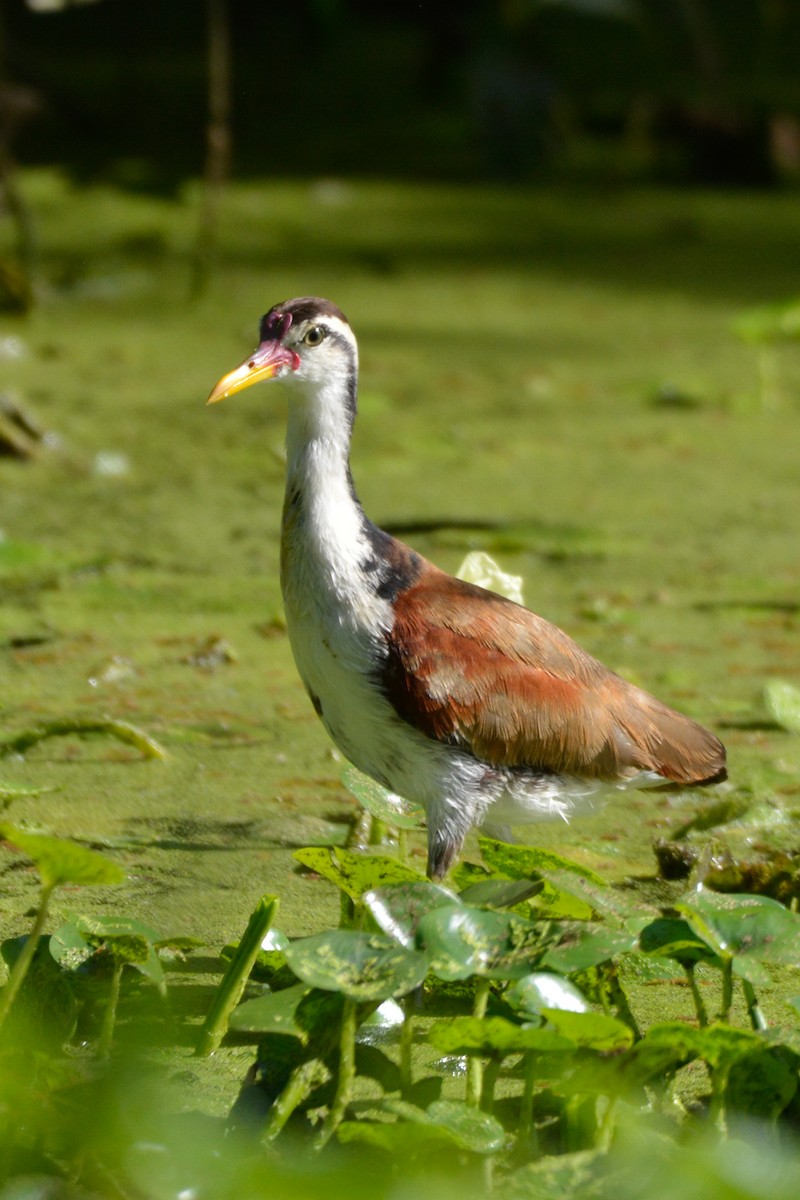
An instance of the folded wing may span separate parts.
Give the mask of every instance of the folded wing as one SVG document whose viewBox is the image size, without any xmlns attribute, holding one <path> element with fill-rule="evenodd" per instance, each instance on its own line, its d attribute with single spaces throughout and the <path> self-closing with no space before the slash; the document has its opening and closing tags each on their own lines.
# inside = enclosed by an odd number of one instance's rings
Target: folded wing
<svg viewBox="0 0 800 1200">
<path fill-rule="evenodd" d="M 431 738 L 463 746 L 479 758 L 497 766 L 524 767 L 612 781 L 647 770 L 681 785 L 712 783 L 725 778 L 725 750 L 717 738 L 699 724 L 673 710 L 604 667 L 555 626 L 509 600 L 453 578 L 426 562 L 413 585 L 394 598 L 395 620 L 387 639 L 388 657 L 382 686 L 399 715 Z"/>
</svg>

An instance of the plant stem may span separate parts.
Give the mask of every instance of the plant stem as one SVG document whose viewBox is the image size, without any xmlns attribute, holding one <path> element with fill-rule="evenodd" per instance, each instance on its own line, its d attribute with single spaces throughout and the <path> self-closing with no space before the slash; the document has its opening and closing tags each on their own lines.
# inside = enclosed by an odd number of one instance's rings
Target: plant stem
<svg viewBox="0 0 800 1200">
<path fill-rule="evenodd" d="M 39 942 L 46 919 L 50 896 L 55 885 L 42 883 L 39 905 L 33 927 L 24 944 L 11 970 L 7 981 L 0 994 L 0 1028 L 1 1030 L 10 1009 L 26 977 Z"/>
<path fill-rule="evenodd" d="M 538 1157 L 538 1135 L 533 1118 L 533 1104 L 536 1076 L 536 1056 L 531 1052 L 527 1052 L 523 1058 L 524 1086 L 520 1107 L 520 1116 L 519 1127 L 515 1144 L 514 1157 L 516 1161 L 527 1160 L 530 1152 L 530 1158 Z"/>
<path fill-rule="evenodd" d="M 768 1023 L 760 1007 L 757 996 L 752 984 L 747 979 L 741 979 L 742 987 L 752 1028 L 758 1031 L 762 1031 L 768 1029 Z"/>
<path fill-rule="evenodd" d="M 703 999 L 700 993 L 696 977 L 694 964 L 690 963 L 683 963 L 684 971 L 690 989 L 699 1025 L 702 1028 L 707 1026 L 709 1022 L 707 1010 Z"/>
<path fill-rule="evenodd" d="M 733 981 L 732 968 L 733 962 L 732 958 L 726 958 L 723 963 L 721 1006 L 718 1021 L 728 1023 L 730 1016 L 730 1011 L 732 1003 L 733 987 Z"/>
<path fill-rule="evenodd" d="M 401 1096 L 407 1100 L 412 1084 L 412 1051 L 414 1036 L 413 1011 L 415 1004 L 414 994 L 410 993 L 404 997 L 402 1003 L 404 1018 L 400 1030 L 400 1039 L 399 1050 L 400 1062 Z"/>
<path fill-rule="evenodd" d="M 467 1067 L 466 1098 L 467 1105 L 477 1106 L 479 1102 L 482 1088 L 483 1066 L 482 1060 L 476 1056 L 471 1056 L 468 1061 Z M 473 1018 L 482 1019 L 485 1015 L 487 1007 L 490 988 L 490 981 L 486 978 L 479 978 L 477 984 L 473 1006 Z"/>
<path fill-rule="evenodd" d="M 495 1054 L 491 1058 L 483 1074 L 480 1101 L 480 1109 L 489 1114 L 493 1113 L 494 1091 L 503 1061 L 503 1055 Z"/>
<path fill-rule="evenodd" d="M 340 908 L 339 929 L 351 929 L 355 927 L 356 923 L 356 904 L 346 892 L 341 890 L 339 894 Z"/>
<path fill-rule="evenodd" d="M 110 983 L 109 994 L 104 1014 L 102 1026 L 97 1048 L 98 1056 L 103 1059 L 108 1058 L 112 1044 L 124 962 L 115 960 Z"/>
<path fill-rule="evenodd" d="M 295 1110 L 316 1088 L 325 1084 L 331 1079 L 330 1072 L 322 1059 L 311 1059 L 301 1064 L 293 1070 L 287 1083 L 270 1109 L 264 1133 L 264 1142 L 271 1142 L 278 1136 Z"/>
<path fill-rule="evenodd" d="M 597 1134 L 596 1146 L 601 1152 L 606 1153 L 610 1150 L 615 1124 L 615 1113 L 617 1101 L 617 1096 L 610 1096 L 607 1101 L 607 1106 L 604 1114 L 600 1122 L 600 1127 Z"/>
<path fill-rule="evenodd" d="M 398 827 L 397 832 L 398 856 L 400 861 L 405 864 L 408 860 L 408 833 L 406 829 Z"/>
<path fill-rule="evenodd" d="M 373 821 L 372 815 L 364 806 L 359 806 L 352 822 L 345 843 L 346 849 L 359 849 L 371 844 L 370 840 Z"/>
<path fill-rule="evenodd" d="M 727 1135 L 727 1118 L 725 1098 L 731 1063 L 727 1061 L 710 1068 L 711 1073 L 712 1091 L 709 1109 L 709 1116 L 722 1135 Z"/>
<path fill-rule="evenodd" d="M 356 1001 L 345 997 L 342 1015 L 338 1076 L 336 1092 L 321 1130 L 314 1144 L 315 1149 L 320 1150 L 325 1146 L 341 1122 L 351 1097 L 353 1082 L 355 1075 L 355 1041 L 358 1022 Z"/>
<path fill-rule="evenodd" d="M 0 742 L 0 757 L 6 757 L 12 754 L 24 754 L 30 747 L 47 738 L 66 735 L 107 734 L 134 746 L 147 758 L 167 759 L 168 755 L 158 742 L 136 726 L 122 720 L 75 718 L 66 718 L 46 721 L 35 727 L 24 731 Z"/>
<path fill-rule="evenodd" d="M 380 845 L 388 839 L 388 827 L 385 821 L 373 815 L 370 826 L 369 837 L 369 845 Z"/>
<path fill-rule="evenodd" d="M 195 1051 L 195 1056 L 202 1057 L 212 1054 L 218 1047 L 227 1031 L 230 1015 L 240 998 L 261 945 L 272 924 L 279 903 L 276 896 L 264 895 L 253 912 L 237 949 L 214 995 L 211 1006 L 204 1022 Z"/>
<path fill-rule="evenodd" d="M 628 1025 L 633 1032 L 637 1041 L 641 1036 L 641 1032 L 635 1017 L 630 1007 L 627 996 L 620 982 L 615 968 L 613 968 L 610 980 L 610 998 L 617 1011 L 618 1018 Z"/>
</svg>

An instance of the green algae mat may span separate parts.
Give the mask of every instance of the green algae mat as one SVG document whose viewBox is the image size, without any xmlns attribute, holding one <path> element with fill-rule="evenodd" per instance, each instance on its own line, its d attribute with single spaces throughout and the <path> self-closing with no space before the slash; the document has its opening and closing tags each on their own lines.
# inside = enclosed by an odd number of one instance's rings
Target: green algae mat
<svg viewBox="0 0 800 1200">
<path fill-rule="evenodd" d="M 57 937 L 56 976 L 35 957 L 5 1030 L 47 1065 L 38 1095 L 71 1095 L 75 1071 L 133 1114 L 127 1136 L 100 1131 L 88 1147 L 66 1118 L 55 1148 L 8 1118 L 5 1174 L 59 1175 L 104 1194 L 174 1195 L 195 1185 L 181 1164 L 217 1137 L 276 1014 L 248 1017 L 244 1007 L 301 988 L 278 1014 L 296 1043 L 314 1045 L 317 1028 L 353 1030 L 384 997 L 407 1007 L 427 952 L 451 963 L 411 1032 L 386 1034 L 399 1099 L 385 1080 L 376 1119 L 376 1078 L 356 1062 L 354 1094 L 319 1102 L 324 1186 L 268 1156 L 274 1189 L 336 1189 L 339 1172 L 417 1152 L 454 1160 L 433 1190 L 461 1189 L 465 1160 L 484 1189 L 493 1170 L 508 1195 L 609 1187 L 585 1157 L 604 1151 L 614 1132 L 606 1112 L 625 1092 L 607 1057 L 623 1057 L 640 1088 L 670 1077 L 670 1104 L 726 1127 L 746 1086 L 736 1055 L 747 1056 L 762 1119 L 792 1112 L 796 1067 L 791 1036 L 800 984 L 791 954 L 730 953 L 725 917 L 688 901 L 697 882 L 763 904 L 793 918 L 800 825 L 800 562 L 798 558 L 800 359 L 793 316 L 800 235 L 795 197 L 396 186 L 350 182 L 243 184 L 231 188 L 222 213 L 217 268 L 202 299 L 188 297 L 195 196 L 166 201 L 71 186 L 52 172 L 22 178 L 38 226 L 38 305 L 28 317 L 1 321 L 0 377 L 27 455 L 0 457 L 0 656 L 2 711 L 0 782 L 8 843 L 1 856 L 4 957 L 11 978 L 42 895 L 31 836 L 64 839 L 117 865 L 125 882 L 57 876 L 38 937 Z M 423 838 L 415 828 L 389 829 L 361 886 L 342 889 L 339 871 L 364 829 L 358 801 L 296 678 L 282 624 L 277 571 L 284 415 L 278 390 L 256 390 L 212 411 L 203 406 L 211 385 L 255 344 L 258 316 L 281 298 L 310 293 L 328 296 L 347 312 L 361 344 L 360 408 L 352 470 L 368 514 L 451 571 L 475 548 L 523 579 L 525 600 L 615 669 L 716 730 L 729 747 L 730 783 L 714 793 L 621 794 L 581 822 L 545 824 L 523 832 L 537 850 L 524 871 L 473 838 L 454 894 L 414 899 L 427 910 L 404 949 L 335 940 L 324 952 L 352 969 L 385 953 L 371 998 L 310 976 L 304 941 L 333 934 L 387 939 L 385 888 L 409 886 L 424 868 Z M 538 969 L 565 981 L 552 1003 L 505 995 L 520 982 L 461 966 L 446 913 L 466 903 L 496 915 L 494 937 L 530 936 Z M 260 963 L 221 1049 L 208 1059 L 193 1054 L 225 966 L 263 895 L 280 897 L 279 940 Z M 169 1142 L 173 1183 L 140 1151 L 153 1075 L 168 1129 L 192 1118 L 191 1134 Z M 254 1126 L 277 1147 L 302 1112 L 271 1107 L 261 1064 Z M 265 1184 L 248 1151 L 212 1193 L 261 1195 Z M 321 1055 L 288 1055 L 287 1077 L 321 1088 Z M 566 1019 L 568 983 L 598 1020 L 585 1035 Z M 655 1158 L 648 1133 L 628 1132 L 632 1176 Z M 546 1053 L 570 1055 L 572 1091 L 554 1085 Z M 713 1173 L 717 1148 L 669 1170 Z M 58 1011 L 57 1034 L 13 1012 Z M 311 991 L 336 1001 L 296 1024 Z M 592 1083 L 574 1084 L 579 1056 L 597 1057 Z M 115 1028 L 107 1025 L 107 989 L 119 984 Z M 793 942 L 792 929 L 769 925 L 765 939 Z M 466 1089 L 484 1121 L 462 1111 Z M 10 1083 L 6 1110 L 25 1109 Z M 441 1016 L 474 1023 L 441 1031 Z M 115 1091 L 97 1063 L 114 1063 Z M 373 1195 L 390 1186 L 377 1165 Z"/>
</svg>

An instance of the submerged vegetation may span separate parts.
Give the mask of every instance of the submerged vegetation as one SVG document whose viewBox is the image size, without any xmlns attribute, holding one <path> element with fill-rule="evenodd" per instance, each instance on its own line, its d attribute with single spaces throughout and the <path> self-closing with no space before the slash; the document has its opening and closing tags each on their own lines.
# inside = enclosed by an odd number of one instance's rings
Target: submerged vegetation
<svg viewBox="0 0 800 1200">
<path fill-rule="evenodd" d="M 583 192 L 395 187 L 350 182 L 232 188 L 222 224 L 220 273 L 203 302 L 188 304 L 189 197 L 174 203 L 68 186 L 56 175 L 33 172 L 22 180 L 39 223 L 39 304 L 28 318 L 7 318 L 0 337 L 3 384 L 42 435 L 30 458 L 4 457 L 0 590 L 3 840 L 3 958 L 8 971 L 0 1002 L 0 1174 L 41 1194 L 120 1196 L 394 1195 L 402 1191 L 520 1196 L 795 1196 L 797 1191 L 800 785 L 796 430 L 800 363 L 787 345 L 769 403 L 751 346 L 733 333 L 741 317 L 794 295 L 795 198 Z M 419 820 L 335 760 L 295 677 L 282 624 L 276 571 L 283 415 L 274 396 L 204 410 L 208 385 L 251 344 L 259 313 L 281 297 L 328 293 L 357 324 L 364 361 L 353 467 L 367 511 L 451 570 L 471 547 L 485 549 L 525 583 L 526 600 L 614 667 L 720 731 L 730 750 L 731 783 L 714 793 L 622 795 L 577 824 L 538 825 L 523 847 L 475 839 L 445 888 L 425 882 Z"/>
</svg>

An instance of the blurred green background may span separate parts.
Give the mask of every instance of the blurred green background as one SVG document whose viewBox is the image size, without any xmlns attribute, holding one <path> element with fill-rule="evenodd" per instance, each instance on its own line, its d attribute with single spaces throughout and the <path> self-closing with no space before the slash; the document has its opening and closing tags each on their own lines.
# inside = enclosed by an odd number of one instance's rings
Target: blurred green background
<svg viewBox="0 0 800 1200">
<path fill-rule="evenodd" d="M 325 294 L 346 311 L 360 340 L 363 372 L 352 468 L 367 512 L 451 571 L 470 548 L 484 549 L 523 578 L 526 601 L 623 674 L 716 729 L 729 746 L 734 809 L 752 814 L 722 835 L 733 859 L 797 853 L 800 744 L 763 702 L 765 684 L 800 679 L 799 416 L 800 7 L 789 0 L 586 0 L 516 3 L 250 3 L 243 0 L 108 0 L 74 5 L 4 2 L 0 8 L 0 708 L 5 736 L 50 718 L 106 715 L 138 723 L 168 748 L 166 766 L 106 739 L 56 738 L 1 764 L 0 784 L 54 791 L 10 798 L 10 819 L 104 850 L 127 870 L 123 887 L 53 897 L 53 926 L 70 912 L 126 912 L 167 934 L 199 937 L 204 956 L 185 972 L 182 1033 L 158 1034 L 177 1104 L 220 1116 L 229 1109 L 253 1052 L 229 1047 L 209 1064 L 190 1059 L 190 1045 L 219 971 L 218 956 L 265 890 L 281 894 L 281 928 L 297 936 L 338 920 L 334 889 L 295 874 L 294 846 L 344 842 L 355 813 L 341 770 L 297 680 L 282 625 L 277 570 L 284 414 L 277 388 L 204 409 L 208 389 L 254 345 L 260 313 L 290 295 Z M 620 797 L 585 822 L 540 826 L 525 835 L 653 897 L 653 841 L 690 820 L 699 797 Z M 36 877 L 3 852 L 3 936 L 26 932 Z M 663 983 L 636 994 L 640 1020 L 684 1012 L 685 994 Z M 791 979 L 764 993 L 771 1020 L 798 989 Z"/>
<path fill-rule="evenodd" d="M 19 144 L 25 162 L 62 162 L 80 178 L 110 177 L 145 187 L 173 187 L 199 170 L 207 83 L 205 61 L 211 31 L 229 42 L 236 171 L 246 175 L 345 173 L 473 180 L 486 175 L 521 180 L 554 170 L 726 185 L 768 184 L 798 170 L 797 122 L 800 15 L 795 4 L 782 0 L 444 0 L 434 3 L 393 0 L 377 7 L 366 0 L 307 0 L 284 6 L 238 0 L 192 3 L 187 0 L 107 0 L 71 4 L 62 0 L 3 4 L 4 69 L 8 80 L 35 89 L 41 110 Z"/>
</svg>

